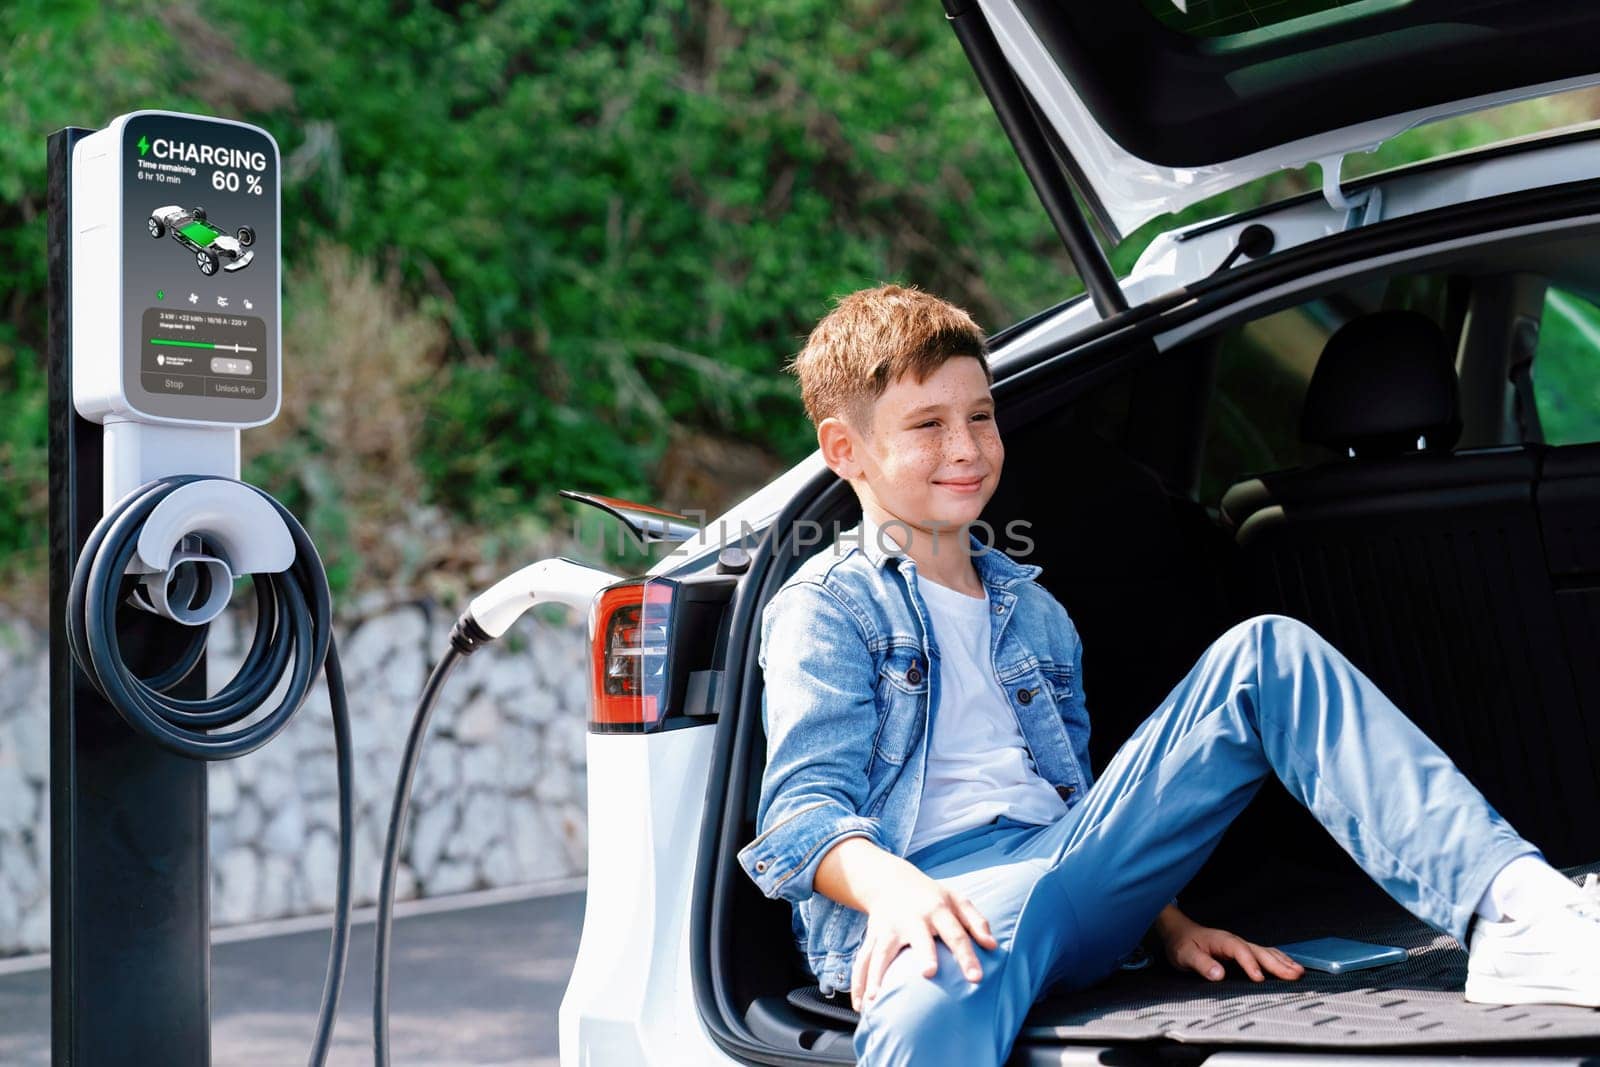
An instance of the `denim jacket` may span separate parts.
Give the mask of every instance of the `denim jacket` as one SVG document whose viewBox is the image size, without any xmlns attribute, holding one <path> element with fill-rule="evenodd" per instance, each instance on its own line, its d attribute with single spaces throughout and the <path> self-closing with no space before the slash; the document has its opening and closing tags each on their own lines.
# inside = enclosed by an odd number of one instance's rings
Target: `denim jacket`
<svg viewBox="0 0 1600 1067">
<path fill-rule="evenodd" d="M 795 936 L 824 994 L 848 988 L 853 954 L 863 937 L 867 916 L 813 891 L 816 868 L 829 848 L 846 837 L 864 836 L 886 851 L 905 857 L 921 801 L 931 716 L 938 712 L 940 654 L 917 583 L 917 563 L 886 538 L 880 543 L 859 524 L 805 562 L 766 605 L 762 614 L 759 662 L 764 671 L 763 712 L 768 759 L 758 802 L 756 837 L 737 853 L 740 864 L 766 896 L 792 901 Z M 991 654 L 996 676 L 1007 695 L 1037 769 L 1072 808 L 1093 784 L 1087 749 L 1090 728 L 1081 681 L 1082 650 L 1076 628 L 1062 605 L 1035 580 L 1042 567 L 1017 562 L 970 533 L 975 566 L 992 605 Z"/>
</svg>

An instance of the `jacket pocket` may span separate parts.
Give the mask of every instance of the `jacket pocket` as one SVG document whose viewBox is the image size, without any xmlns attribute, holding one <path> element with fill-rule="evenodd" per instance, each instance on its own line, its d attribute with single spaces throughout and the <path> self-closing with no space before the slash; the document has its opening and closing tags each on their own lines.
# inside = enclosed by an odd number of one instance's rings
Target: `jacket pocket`
<svg viewBox="0 0 1600 1067">
<path fill-rule="evenodd" d="M 1042 660 L 1038 668 L 1049 686 L 1052 696 L 1059 708 L 1065 708 L 1073 692 L 1073 677 L 1070 665 Z"/>
<path fill-rule="evenodd" d="M 919 646 L 896 645 L 888 650 L 879 671 L 876 700 L 879 722 L 874 744 L 874 756 L 898 767 L 905 762 L 918 736 L 929 695 L 928 663 Z"/>
<path fill-rule="evenodd" d="M 1058 712 L 1070 733 L 1087 732 L 1089 723 L 1076 688 L 1080 684 L 1073 671 L 1071 665 L 1057 662 L 1042 662 L 1040 666 L 1040 671 L 1045 680 Z"/>
</svg>

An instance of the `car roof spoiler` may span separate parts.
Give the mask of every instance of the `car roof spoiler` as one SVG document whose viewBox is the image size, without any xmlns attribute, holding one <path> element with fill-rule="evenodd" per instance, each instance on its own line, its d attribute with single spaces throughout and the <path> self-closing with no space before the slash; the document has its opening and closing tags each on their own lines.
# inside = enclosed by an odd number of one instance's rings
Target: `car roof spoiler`
<svg viewBox="0 0 1600 1067">
<path fill-rule="evenodd" d="M 699 535 L 701 527 L 686 516 L 648 505 L 612 497 L 563 489 L 559 491 L 559 496 L 575 500 L 596 508 L 619 519 L 641 545 L 652 543 L 686 541 Z"/>
</svg>

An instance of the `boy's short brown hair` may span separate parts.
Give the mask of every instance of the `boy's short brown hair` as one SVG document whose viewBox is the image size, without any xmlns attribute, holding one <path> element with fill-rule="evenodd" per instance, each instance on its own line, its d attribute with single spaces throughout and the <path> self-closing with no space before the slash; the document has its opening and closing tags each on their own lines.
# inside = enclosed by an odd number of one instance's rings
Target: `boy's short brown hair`
<svg viewBox="0 0 1600 1067">
<path fill-rule="evenodd" d="M 919 384 L 949 359 L 967 355 L 978 359 L 989 382 L 993 382 L 984 334 L 967 311 L 917 288 L 891 284 L 854 292 L 838 300 L 834 308 L 815 325 L 804 347 L 784 369 L 798 377 L 807 416 L 815 426 L 828 417 L 841 417 L 862 432 L 870 431 L 872 406 L 892 382 L 909 373 Z"/>
</svg>

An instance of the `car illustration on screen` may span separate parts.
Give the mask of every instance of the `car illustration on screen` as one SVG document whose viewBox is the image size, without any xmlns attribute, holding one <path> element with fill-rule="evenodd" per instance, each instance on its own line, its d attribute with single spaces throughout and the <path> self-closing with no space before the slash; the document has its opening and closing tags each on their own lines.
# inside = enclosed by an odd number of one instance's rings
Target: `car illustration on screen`
<svg viewBox="0 0 1600 1067">
<path fill-rule="evenodd" d="M 170 233 L 173 238 L 194 253 L 198 269 L 207 276 L 215 275 L 219 269 L 230 272 L 243 269 L 251 263 L 254 253 L 248 248 L 255 243 L 255 232 L 250 226 L 240 226 L 231 237 L 209 221 L 203 207 L 184 208 L 177 205 L 168 205 L 153 211 L 147 225 L 151 237 L 159 239 Z"/>
</svg>

